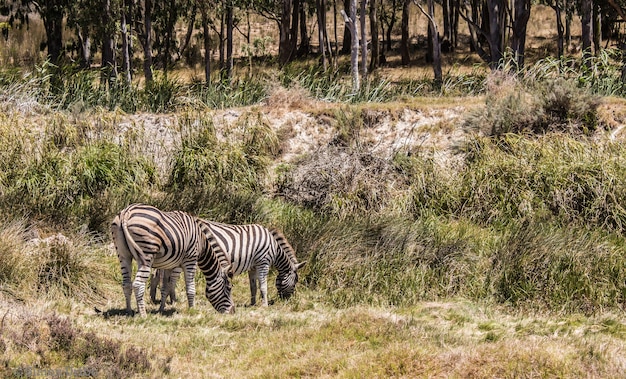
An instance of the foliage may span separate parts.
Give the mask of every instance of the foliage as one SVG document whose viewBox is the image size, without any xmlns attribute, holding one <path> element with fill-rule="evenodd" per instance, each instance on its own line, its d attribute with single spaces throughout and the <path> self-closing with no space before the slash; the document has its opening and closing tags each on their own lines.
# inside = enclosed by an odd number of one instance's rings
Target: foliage
<svg viewBox="0 0 626 379">
<path fill-rule="evenodd" d="M 539 134 L 551 131 L 562 131 L 588 135 L 594 132 L 598 126 L 598 120 L 597 109 L 601 102 L 600 98 L 584 88 L 578 87 L 574 81 L 561 78 L 553 79 L 549 78 L 530 87 L 524 85 L 515 77 L 498 73 L 491 76 L 489 81 L 484 108 L 476 111 L 468 115 L 465 122 L 468 128 L 479 131 L 486 135 L 499 136 L 509 133 L 524 134 Z"/>
</svg>

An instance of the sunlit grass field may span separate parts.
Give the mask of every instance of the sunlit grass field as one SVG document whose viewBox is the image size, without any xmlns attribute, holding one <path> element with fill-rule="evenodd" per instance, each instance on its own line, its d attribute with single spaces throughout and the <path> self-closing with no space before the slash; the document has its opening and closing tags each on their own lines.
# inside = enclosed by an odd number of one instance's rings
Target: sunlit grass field
<svg viewBox="0 0 626 379">
<path fill-rule="evenodd" d="M 0 70 L 0 377 L 92 376 L 106 378 L 306 377 L 507 378 L 622 378 L 626 369 L 626 200 L 625 95 L 617 52 L 608 50 L 593 59 L 593 70 L 581 70 L 576 56 L 557 60 L 546 57 L 553 41 L 539 33 L 552 27 L 549 9 L 531 23 L 534 59 L 518 72 L 503 62 L 504 71 L 492 73 L 469 57 L 463 64 L 446 63 L 444 82 L 434 85 L 428 65 L 405 68 L 390 65 L 374 73 L 359 92 L 352 91 L 345 61 L 336 72 L 322 72 L 309 61 L 297 62 L 280 70 L 271 67 L 237 68 L 233 82 L 202 83 L 198 69 L 178 68 L 166 75 L 157 71 L 153 85 L 100 86 L 98 72 L 62 67 L 61 86 L 52 86 L 49 68 L 38 53 L 24 59 L 16 48 L 4 46 L 0 59 L 8 65 L 21 61 L 25 67 Z M 126 315 L 119 264 L 109 236 L 109 225 L 115 214 L 132 202 L 145 202 L 166 210 L 181 210 L 223 223 L 259 223 L 282 230 L 305 265 L 294 297 L 286 301 L 277 298 L 273 273 L 269 280 L 270 307 L 251 306 L 247 275 L 234 278 L 235 315 L 219 315 L 204 297 L 204 277 L 196 275 L 196 307 L 187 309 L 182 280 L 177 287 L 179 301 L 158 314 L 158 305 L 149 304 L 147 318 Z M 30 37 L 22 43 L 37 44 L 35 32 Z"/>
</svg>

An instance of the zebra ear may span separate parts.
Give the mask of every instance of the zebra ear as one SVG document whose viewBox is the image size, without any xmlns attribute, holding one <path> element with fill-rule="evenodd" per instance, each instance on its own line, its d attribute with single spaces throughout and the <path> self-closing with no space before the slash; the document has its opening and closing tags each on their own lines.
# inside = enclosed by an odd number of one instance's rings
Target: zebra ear
<svg viewBox="0 0 626 379">
<path fill-rule="evenodd" d="M 296 271 L 305 266 L 307 262 L 308 261 L 305 261 L 301 262 L 297 264 L 296 265 Z"/>
</svg>

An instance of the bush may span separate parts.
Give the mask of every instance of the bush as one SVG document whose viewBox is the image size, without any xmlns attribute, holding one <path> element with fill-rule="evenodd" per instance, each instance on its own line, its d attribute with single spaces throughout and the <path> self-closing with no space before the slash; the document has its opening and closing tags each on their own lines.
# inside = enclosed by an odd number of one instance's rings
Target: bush
<svg viewBox="0 0 626 379">
<path fill-rule="evenodd" d="M 594 132 L 598 126 L 598 107 L 601 103 L 601 99 L 586 89 L 578 87 L 573 80 L 561 78 L 548 78 L 543 81 L 534 83 L 530 86 L 522 84 L 516 77 L 495 72 L 489 79 L 485 103 L 485 107 L 469 114 L 465 121 L 465 127 L 488 136 L 501 136 L 509 133 L 522 134 L 543 134 L 547 132 L 564 132 L 576 135 L 588 135 Z"/>
</svg>

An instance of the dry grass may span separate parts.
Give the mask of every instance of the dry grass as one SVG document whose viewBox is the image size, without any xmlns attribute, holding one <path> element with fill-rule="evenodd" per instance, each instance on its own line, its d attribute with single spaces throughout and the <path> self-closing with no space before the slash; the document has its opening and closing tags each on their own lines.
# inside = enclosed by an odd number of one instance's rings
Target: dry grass
<svg viewBox="0 0 626 379">
<path fill-rule="evenodd" d="M 275 303 L 268 308 L 240 306 L 234 316 L 216 314 L 204 299 L 193 311 L 186 310 L 184 305 L 177 305 L 177 311 L 166 315 L 150 314 L 146 319 L 132 318 L 116 314 L 122 306 L 121 290 L 109 309 L 98 315 L 81 304 L 74 303 L 67 315 L 50 316 L 58 306 L 38 302 L 22 305 L 5 300 L 0 301 L 0 313 L 3 317 L 0 345 L 4 345 L 3 374 L 12 374 L 19 366 L 60 367 L 86 367 L 76 360 L 64 360 L 62 354 L 55 354 L 54 341 L 77 341 L 89 335 L 103 346 L 114 345 L 123 350 L 142 353 L 126 360 L 132 363 L 123 367 L 121 358 L 112 353 L 111 361 L 120 365 L 130 377 L 187 377 L 191 378 L 222 377 L 387 377 L 532 378 L 619 378 L 625 368 L 626 331 L 623 315 L 606 314 L 596 317 L 573 316 L 556 318 L 545 315 L 515 314 L 502 309 L 457 300 L 443 303 L 428 303 L 408 308 L 375 308 L 359 306 L 336 310 L 323 304 L 315 292 L 302 291 L 292 301 Z M 100 375 L 112 372 L 108 361 L 99 361 Z M 50 318 L 61 320 L 56 328 L 57 336 L 51 335 Z M 246 284 L 242 280 L 235 289 L 245 292 Z M 85 362 L 95 362 L 85 349 Z M 79 342 L 69 342 L 76 349 Z"/>
</svg>

